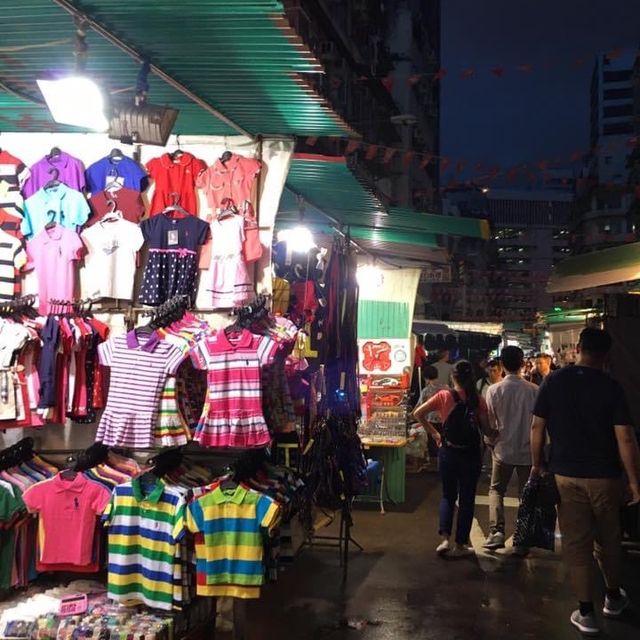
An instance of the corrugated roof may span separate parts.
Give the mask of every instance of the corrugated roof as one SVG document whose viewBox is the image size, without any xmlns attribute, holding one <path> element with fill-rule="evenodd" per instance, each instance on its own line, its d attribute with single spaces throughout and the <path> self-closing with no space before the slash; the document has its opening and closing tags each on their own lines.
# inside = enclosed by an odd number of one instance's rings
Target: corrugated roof
<svg viewBox="0 0 640 640">
<path fill-rule="evenodd" d="M 80 11 L 186 87 L 200 98 L 252 134 L 349 135 L 354 133 L 324 99 L 303 83 L 299 74 L 322 72 L 322 67 L 287 22 L 281 1 L 274 0 L 69 0 L 67 4 Z M 51 0 L 3 0 L 0 12 L 0 81 L 16 91 L 39 97 L 34 80 L 48 70 L 72 71 L 74 66 L 73 47 L 74 24 L 70 14 Z M 139 64 L 113 44 L 91 31 L 87 39 L 89 50 L 87 71 L 112 91 L 133 87 Z M 149 101 L 168 105 L 181 109 L 174 133 L 230 135 L 235 131 L 158 78 L 151 78 Z M 1 126 L 3 130 L 43 130 L 53 126 L 46 108 L 31 104 L 5 92 L 0 92 Z M 61 45 L 24 49 L 25 45 L 39 45 L 69 39 Z"/>
<path fill-rule="evenodd" d="M 358 180 L 349 167 L 345 158 L 303 154 L 298 154 L 293 158 L 287 180 L 287 187 L 305 201 L 325 214 L 324 221 L 329 217 L 338 223 L 353 228 L 359 227 L 372 230 L 389 230 L 409 232 L 407 241 L 413 236 L 440 234 L 485 238 L 489 238 L 489 226 L 487 221 L 472 218 L 454 217 L 423 213 L 411 209 L 395 208 L 385 209 L 381 199 L 376 196 L 372 188 Z M 297 205 L 283 199 L 282 212 L 293 208 L 295 213 Z"/>
</svg>

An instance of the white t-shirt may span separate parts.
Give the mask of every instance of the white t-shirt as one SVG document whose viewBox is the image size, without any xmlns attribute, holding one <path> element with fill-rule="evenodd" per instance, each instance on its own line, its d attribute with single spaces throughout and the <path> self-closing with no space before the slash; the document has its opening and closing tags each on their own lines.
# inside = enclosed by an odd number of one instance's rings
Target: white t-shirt
<svg viewBox="0 0 640 640">
<path fill-rule="evenodd" d="M 81 272 L 82 296 L 92 298 L 110 298 L 128 300 L 133 298 L 134 279 L 136 271 L 136 254 L 144 243 L 143 235 L 138 225 L 123 219 L 119 218 L 112 221 L 101 221 L 83 231 L 81 237 L 88 252 L 85 258 L 85 267 Z"/>
</svg>

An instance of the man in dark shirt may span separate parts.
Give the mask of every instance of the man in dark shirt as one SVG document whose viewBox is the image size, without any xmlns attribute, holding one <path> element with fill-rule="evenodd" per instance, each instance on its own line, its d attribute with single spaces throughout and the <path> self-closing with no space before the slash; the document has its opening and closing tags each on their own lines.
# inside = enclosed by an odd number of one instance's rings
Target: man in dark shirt
<svg viewBox="0 0 640 640">
<path fill-rule="evenodd" d="M 607 587 L 603 614 L 608 617 L 619 617 L 630 604 L 627 594 L 620 588 L 621 574 L 621 536 L 620 515 L 623 466 L 629 483 L 632 503 L 640 502 L 640 456 L 624 392 L 619 384 L 602 370 L 611 345 L 610 334 L 598 329 L 587 328 L 582 331 L 578 347 L 579 358 L 576 366 L 563 368 L 547 377 L 540 388 L 534 411 L 531 436 L 532 454 L 532 478 L 543 473 L 545 436 L 548 432 L 550 440 L 549 471 L 555 474 L 561 500 L 559 515 L 564 560 L 579 602 L 579 608 L 571 616 L 571 623 L 584 634 L 594 635 L 599 632 L 593 604 L 593 555 L 597 559 Z"/>
</svg>

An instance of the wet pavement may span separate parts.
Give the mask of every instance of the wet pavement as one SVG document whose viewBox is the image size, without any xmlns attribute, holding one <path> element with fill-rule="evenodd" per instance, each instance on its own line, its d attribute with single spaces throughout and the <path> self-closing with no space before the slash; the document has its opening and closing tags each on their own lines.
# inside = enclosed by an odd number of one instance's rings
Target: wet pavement
<svg viewBox="0 0 640 640">
<path fill-rule="evenodd" d="M 364 552 L 354 551 L 350 557 L 349 578 L 346 586 L 342 586 L 337 551 L 316 549 L 303 551 L 277 584 L 265 588 L 263 598 L 248 605 L 247 639 L 354 640 L 502 640 L 566 640 L 580 637 L 567 620 L 575 604 L 558 554 L 534 550 L 527 559 L 514 558 L 509 549 L 495 554 L 480 553 L 473 559 L 441 559 L 436 556 L 439 489 L 435 473 L 426 473 L 408 478 L 408 503 L 390 508 L 385 516 L 369 505 L 356 508 L 353 535 L 364 548 Z M 603 621 L 602 637 L 623 640 L 640 640 L 640 555 L 632 552 L 627 555 L 625 581 L 628 592 L 638 605 L 636 614 L 630 613 L 618 622 Z M 472 540 L 478 550 L 488 529 L 487 484 L 485 477 L 478 493 L 481 506 L 477 507 Z M 507 528 L 513 528 L 517 502 L 512 498 L 507 509 Z M 361 628 L 355 629 L 344 626 L 346 620 Z"/>
</svg>

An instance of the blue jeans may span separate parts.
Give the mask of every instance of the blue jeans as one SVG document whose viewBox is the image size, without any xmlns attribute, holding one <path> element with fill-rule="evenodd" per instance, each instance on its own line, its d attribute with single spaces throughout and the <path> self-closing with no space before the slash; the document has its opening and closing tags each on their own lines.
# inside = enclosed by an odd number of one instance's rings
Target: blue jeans
<svg viewBox="0 0 640 640">
<path fill-rule="evenodd" d="M 474 515 L 476 489 L 481 470 L 481 459 L 478 450 L 457 449 L 444 446 L 439 451 L 439 468 L 442 484 L 442 496 L 440 504 L 440 521 L 439 534 L 445 536 L 451 536 L 453 528 L 453 521 L 456 502 L 458 502 L 458 512 L 455 542 L 459 544 L 468 544 Z"/>
</svg>

